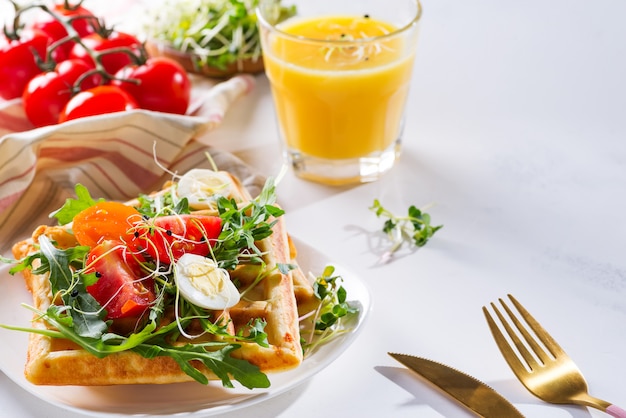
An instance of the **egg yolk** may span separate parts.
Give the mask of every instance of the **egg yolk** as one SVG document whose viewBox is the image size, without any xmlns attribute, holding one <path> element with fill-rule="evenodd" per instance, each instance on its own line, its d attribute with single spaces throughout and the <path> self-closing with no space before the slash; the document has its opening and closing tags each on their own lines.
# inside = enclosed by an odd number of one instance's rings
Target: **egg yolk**
<svg viewBox="0 0 626 418">
<path fill-rule="evenodd" d="M 213 296 L 223 291 L 225 283 L 224 282 L 225 278 L 221 271 L 216 266 L 209 263 L 195 263 L 186 266 L 184 273 L 189 279 L 190 284 L 196 289 L 205 295 L 209 296 Z"/>
</svg>

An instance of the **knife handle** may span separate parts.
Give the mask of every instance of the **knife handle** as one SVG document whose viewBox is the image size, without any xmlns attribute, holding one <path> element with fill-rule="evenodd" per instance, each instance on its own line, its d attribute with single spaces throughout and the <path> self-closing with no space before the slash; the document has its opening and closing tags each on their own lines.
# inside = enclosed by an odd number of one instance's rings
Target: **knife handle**
<svg viewBox="0 0 626 418">
<path fill-rule="evenodd" d="M 626 410 L 625 410 L 621 408 L 616 405 L 611 405 L 606 408 L 605 412 L 610 415 L 617 418 L 626 418 Z"/>
</svg>

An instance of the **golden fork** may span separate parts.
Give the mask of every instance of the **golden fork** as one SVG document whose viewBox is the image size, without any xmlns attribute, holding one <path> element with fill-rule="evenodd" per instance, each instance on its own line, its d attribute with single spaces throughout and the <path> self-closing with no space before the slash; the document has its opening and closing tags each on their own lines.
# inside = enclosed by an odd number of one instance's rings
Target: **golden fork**
<svg viewBox="0 0 626 418">
<path fill-rule="evenodd" d="M 542 400 L 550 403 L 561 404 L 576 404 L 595 408 L 605 412 L 613 417 L 626 418 L 626 411 L 617 406 L 589 395 L 586 381 L 578 368 L 570 358 L 544 329 L 512 295 L 508 296 L 520 315 L 516 315 L 502 299 L 498 299 L 509 319 L 505 317 L 494 303 L 490 304 L 510 340 L 506 338 L 487 308 L 483 306 L 483 311 L 495 340 L 505 359 L 517 377 L 529 391 Z M 523 325 L 520 316 L 526 322 L 527 327 Z M 531 329 L 535 336 L 527 330 Z"/>
</svg>

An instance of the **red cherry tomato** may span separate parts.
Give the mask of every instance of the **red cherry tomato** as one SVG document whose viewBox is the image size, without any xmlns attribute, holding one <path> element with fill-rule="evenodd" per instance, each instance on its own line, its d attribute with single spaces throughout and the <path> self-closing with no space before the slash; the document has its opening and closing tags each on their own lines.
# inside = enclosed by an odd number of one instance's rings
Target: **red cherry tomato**
<svg viewBox="0 0 626 418">
<path fill-rule="evenodd" d="M 133 96 L 141 108 L 156 111 L 178 114 L 185 114 L 189 105 L 191 90 L 191 83 L 185 69 L 175 61 L 162 57 L 155 57 L 147 60 L 145 64 L 127 66 L 118 71 L 111 83 L 122 88 Z M 133 81 L 123 81 L 121 80 L 135 80 Z"/>
<path fill-rule="evenodd" d="M 121 241 L 108 240 L 100 243 L 89 252 L 84 273 L 88 274 L 95 273 L 98 280 L 93 284 L 86 287 L 87 292 L 101 305 L 108 311 L 105 319 L 113 319 L 134 317 L 139 318 L 150 306 L 155 299 L 154 282 L 141 269 L 142 258 L 140 254 L 131 253 Z"/>
<path fill-rule="evenodd" d="M 118 87 L 109 85 L 102 85 L 80 92 L 70 99 L 61 113 L 59 117 L 59 123 L 78 118 L 129 110 L 139 108 L 134 98 Z"/>
<path fill-rule="evenodd" d="M 22 97 L 24 110 L 29 121 L 36 127 L 50 125 L 58 123 L 60 113 L 73 95 L 72 89 L 74 85 L 91 67 L 82 61 L 78 60 L 67 60 L 57 64 L 54 71 L 47 72 L 38 74 L 31 79 L 24 90 Z M 94 87 L 99 84 L 97 76 L 87 76 L 80 84 L 80 88 L 87 89 Z"/>
<path fill-rule="evenodd" d="M 106 38 L 97 33 L 90 34 L 81 39 L 85 46 L 78 44 L 74 45 L 68 57 L 80 59 L 93 66 L 96 66 L 85 47 L 95 52 L 101 53 L 112 49 L 127 48 L 129 52 L 136 55 L 142 46 L 140 41 L 134 36 L 125 32 L 113 31 Z M 101 62 L 106 72 L 112 75 L 125 66 L 130 64 L 134 61 L 129 54 L 124 52 L 113 52 L 101 55 Z"/>
<path fill-rule="evenodd" d="M 52 12 L 59 15 L 69 23 L 70 21 L 73 28 L 81 38 L 95 32 L 100 26 L 98 19 L 94 16 L 92 12 L 80 5 L 66 7 L 66 2 L 53 5 Z M 29 27 L 40 30 L 48 35 L 54 43 L 68 36 L 65 25 L 59 21 L 49 13 L 44 13 L 30 24 Z M 69 41 L 60 45 L 58 48 L 62 53 L 64 57 L 68 56 L 75 42 Z M 55 56 L 55 61 L 59 61 Z"/>
<path fill-rule="evenodd" d="M 46 60 L 46 49 L 50 41 L 47 35 L 40 31 L 30 30 L 23 30 L 20 35 L 20 39 L 16 40 L 11 40 L 5 39 L 0 45 L 0 97 L 8 100 L 22 96 L 24 89 L 31 78 L 42 72 L 35 57 L 35 53 L 42 60 Z"/>
<path fill-rule="evenodd" d="M 136 245 L 145 248 L 145 250 L 152 258 L 160 263 L 170 264 L 176 261 L 185 253 L 190 253 L 205 256 L 209 254 L 209 245 L 214 245 L 221 231 L 221 218 L 214 216 L 188 215 L 169 215 L 155 218 L 148 222 L 144 228 L 138 228 Z"/>
</svg>

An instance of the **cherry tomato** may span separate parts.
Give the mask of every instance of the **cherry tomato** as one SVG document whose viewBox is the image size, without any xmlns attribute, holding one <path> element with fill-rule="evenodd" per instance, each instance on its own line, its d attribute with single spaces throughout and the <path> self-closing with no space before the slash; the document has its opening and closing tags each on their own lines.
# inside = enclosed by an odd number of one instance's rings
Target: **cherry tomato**
<svg viewBox="0 0 626 418">
<path fill-rule="evenodd" d="M 74 45 L 68 57 L 80 59 L 93 66 L 95 65 L 86 48 L 95 52 L 101 53 L 112 49 L 127 48 L 129 53 L 137 55 L 142 43 L 134 36 L 125 32 L 113 31 L 106 38 L 97 33 L 90 34 L 81 39 L 85 46 L 78 44 Z M 101 56 L 101 63 L 108 74 L 113 75 L 124 66 L 131 64 L 133 60 L 129 54 L 125 52 L 112 52 Z"/>
<path fill-rule="evenodd" d="M 66 19 L 71 20 L 71 25 L 81 38 L 95 32 L 100 26 L 98 19 L 94 16 L 92 12 L 80 5 L 72 6 L 63 2 L 53 5 L 52 12 Z M 29 27 L 40 30 L 48 35 L 54 43 L 68 36 L 66 26 L 48 13 L 44 13 L 30 24 Z M 60 45 L 58 49 L 66 58 L 69 54 L 75 42 L 69 41 Z M 55 57 L 56 62 L 61 61 Z"/>
<path fill-rule="evenodd" d="M 30 30 L 25 30 L 20 33 L 20 39 L 16 40 L 9 40 L 5 38 L 0 45 L 0 97 L 8 100 L 22 96 L 24 89 L 31 78 L 42 72 L 35 57 L 36 53 L 42 61 L 46 59 L 46 49 L 50 41 L 47 35 L 40 31 Z"/>
<path fill-rule="evenodd" d="M 86 287 L 87 292 L 101 305 L 108 311 L 105 319 L 131 318 L 138 318 L 147 310 L 155 299 L 154 282 L 141 270 L 142 259 L 140 255 L 131 253 L 121 241 L 105 240 L 89 251 L 85 266 L 84 274 L 96 273 L 97 281 L 93 284 Z"/>
<path fill-rule="evenodd" d="M 38 74 L 31 79 L 24 90 L 22 97 L 24 109 L 27 117 L 32 124 L 37 127 L 56 124 L 63 109 L 72 96 L 72 88 L 82 75 L 91 69 L 87 64 L 79 60 L 68 60 L 60 62 L 53 71 Z M 99 84 L 99 77 L 95 75 L 86 77 L 80 84 L 80 88 L 87 89 L 94 87 Z"/>
<path fill-rule="evenodd" d="M 153 259 L 161 263 L 170 264 L 176 261 L 185 253 L 190 253 L 205 256 L 209 254 L 209 245 L 214 245 L 221 231 L 221 218 L 214 216 L 186 215 L 169 215 L 155 218 L 148 222 L 144 228 L 138 229 L 137 241 Z"/>
<path fill-rule="evenodd" d="M 134 98 L 117 86 L 105 85 L 101 85 L 78 93 L 69 100 L 59 117 L 59 123 L 78 118 L 129 110 L 139 108 Z"/>
<path fill-rule="evenodd" d="M 111 83 L 122 88 L 133 96 L 141 108 L 156 111 L 178 114 L 185 114 L 189 104 L 191 92 L 191 83 L 185 69 L 175 61 L 162 57 L 149 58 L 143 65 L 133 65 L 127 66 L 118 71 Z M 121 80 L 135 80 L 133 81 L 123 81 Z"/>
<path fill-rule="evenodd" d="M 72 228 L 74 234 L 79 244 L 94 247 L 103 240 L 120 240 L 129 246 L 134 238 L 134 227 L 143 220 L 142 216 L 135 208 L 118 202 L 110 201 L 102 201 L 80 212 L 74 217 Z"/>
</svg>

